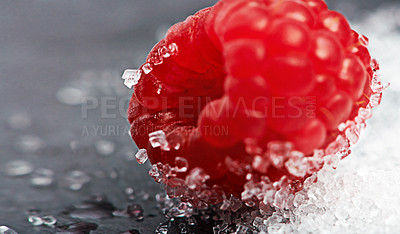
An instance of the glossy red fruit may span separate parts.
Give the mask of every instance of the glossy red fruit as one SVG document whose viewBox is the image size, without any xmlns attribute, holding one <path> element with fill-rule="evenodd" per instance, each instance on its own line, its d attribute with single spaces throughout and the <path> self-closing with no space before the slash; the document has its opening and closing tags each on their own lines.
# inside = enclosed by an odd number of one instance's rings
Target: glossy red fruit
<svg viewBox="0 0 400 234">
<path fill-rule="evenodd" d="M 267 56 L 266 49 L 264 45 L 261 40 L 245 39 L 230 41 L 224 48 L 225 68 L 228 73 L 229 74 L 234 77 L 244 79 L 261 74 L 261 69 L 259 68 L 265 64 L 263 64 Z"/>
<path fill-rule="evenodd" d="M 337 72 L 340 68 L 342 62 L 343 52 L 343 48 L 337 39 L 329 33 L 325 31 L 318 30 L 313 33 L 311 41 L 310 58 L 314 65 L 314 69 L 318 71 L 327 71 Z"/>
<path fill-rule="evenodd" d="M 256 75 L 256 76 L 244 78 L 237 78 L 230 76 L 226 77 L 225 83 L 224 90 L 232 102 L 238 103 L 242 103 L 248 109 L 265 113 L 267 112 L 271 105 L 271 95 L 270 88 L 266 80 L 260 75 Z M 252 90 L 252 92 L 243 93 L 243 89 Z"/>
<path fill-rule="evenodd" d="M 314 13 L 314 14 L 318 15 L 318 14 L 327 10 L 329 9 L 324 1 L 316 0 L 305 0 L 304 2 L 308 5 L 309 9 L 313 11 Z"/>
<path fill-rule="evenodd" d="M 363 65 L 361 60 L 357 57 L 353 55 L 349 55 L 344 58 L 341 69 L 339 75 L 338 85 L 352 97 L 353 101 L 357 101 L 360 97 L 362 95 L 365 84 L 367 80 L 367 73 Z"/>
<path fill-rule="evenodd" d="M 215 30 L 219 36 L 220 41 L 225 43 L 236 39 L 250 38 L 257 39 L 262 35 L 267 33 L 270 22 L 270 18 L 266 9 L 262 8 L 260 4 L 250 2 L 247 4 L 245 4 L 238 9 L 232 10 L 230 14 L 224 18 L 220 20 L 216 26 Z M 250 15 L 249 12 L 253 12 Z"/>
<path fill-rule="evenodd" d="M 324 123 L 317 119 L 308 119 L 303 126 L 296 130 L 288 133 L 288 140 L 292 141 L 296 145 L 296 149 L 307 154 L 312 154 L 313 150 L 318 148 L 322 146 L 326 139 L 327 135 L 327 131 L 326 127 Z"/>
<path fill-rule="evenodd" d="M 327 30 L 332 33 L 335 37 L 339 39 L 343 46 L 347 47 L 351 42 L 351 29 L 349 24 L 345 17 L 341 14 L 335 11 L 325 11 L 321 13 L 318 16 L 317 28 L 319 28 Z"/>
<path fill-rule="evenodd" d="M 308 52 L 310 48 L 310 30 L 302 24 L 298 22 L 294 21 L 290 19 L 276 19 L 271 25 L 268 31 L 268 36 L 266 40 L 266 45 L 268 49 L 268 54 L 271 56 L 277 56 L 286 54 L 288 55 L 303 54 Z"/>
<path fill-rule="evenodd" d="M 175 175 L 178 179 L 174 183 L 185 178 L 191 170 L 200 168 L 209 176 L 206 184 L 215 191 L 223 191 L 240 197 L 248 172 L 267 177 L 274 183 L 283 177 L 300 179 L 284 167 L 286 158 L 274 160 L 271 147 L 277 142 L 290 141 L 294 149 L 310 157 L 314 150 L 326 147 L 338 136 L 338 125 L 355 117 L 360 107 L 366 107 L 372 92 L 370 87 L 373 71 L 370 66 L 371 58 L 366 47 L 368 40 L 351 29 L 345 17 L 336 11 L 329 11 L 323 0 L 221 0 L 215 6 L 204 9 L 171 27 L 165 38 L 154 47 L 148 56 L 129 106 L 128 119 L 131 124 L 132 137 L 140 148 L 147 148 L 151 162 L 168 164 L 172 167 L 176 156 L 185 158 L 189 164 L 188 172 Z M 165 139 L 171 146 L 167 151 L 149 144 L 149 133 L 159 130 L 165 131 Z"/>
<path fill-rule="evenodd" d="M 289 0 L 285 1 L 278 1 L 270 7 L 273 9 L 271 9 L 278 18 L 284 18 L 293 20 L 311 28 L 314 26 L 315 22 L 315 15 L 311 9 L 310 8 L 305 2 L 301 1 L 294 1 Z"/>
<path fill-rule="evenodd" d="M 258 138 L 262 136 L 266 130 L 267 124 L 267 116 L 264 112 L 257 110 L 250 106 L 247 106 L 243 98 L 236 101 L 231 101 L 232 105 L 230 109 L 230 114 L 231 116 L 227 130 L 235 137 L 242 140 L 249 138 L 254 139 Z"/>
<path fill-rule="evenodd" d="M 270 88 L 271 92 L 277 95 L 289 96 L 296 95 L 303 95 L 310 91 L 313 88 L 315 80 L 314 77 L 314 73 L 310 61 L 303 57 L 291 56 L 285 56 L 283 57 L 272 57 L 266 62 L 265 69 L 263 74 Z"/>
<path fill-rule="evenodd" d="M 198 20 L 193 30 L 192 37 L 193 46 L 197 48 L 199 53 L 203 60 L 208 61 L 211 65 L 220 69 L 223 65 L 223 60 L 221 52 L 213 42 L 207 33 L 205 27 L 204 28 L 205 23 L 208 18 L 209 13 L 213 8 L 207 8 L 203 10 L 204 14 Z"/>
<path fill-rule="evenodd" d="M 370 67 L 371 59 L 371 57 L 367 48 L 365 48 L 367 47 L 362 45 L 358 45 L 351 48 L 351 52 L 357 56 L 362 62 L 364 66 Z"/>
<path fill-rule="evenodd" d="M 340 91 L 332 95 L 329 100 L 324 103 L 318 107 L 319 113 L 318 111 L 318 116 L 326 125 L 329 130 L 335 130 L 341 122 L 346 121 L 349 116 L 353 107 L 353 102 L 350 96 L 344 92 Z"/>
<path fill-rule="evenodd" d="M 307 97 L 274 97 L 272 100 L 271 111 L 268 117 L 269 124 L 268 127 L 276 132 L 281 134 L 287 137 L 290 132 L 296 131 L 303 127 L 308 120 L 315 118 L 315 110 L 308 111 L 308 106 L 313 107 L 315 106 L 314 100 L 312 100 Z"/>
<path fill-rule="evenodd" d="M 200 114 L 198 122 L 198 126 L 200 130 L 201 135 L 205 141 L 214 146 L 222 148 L 234 145 L 239 139 L 235 138 L 229 130 L 229 126 L 231 121 L 233 117 L 231 113 L 232 106 L 228 98 L 224 98 L 215 100 L 207 104 L 202 110 Z M 226 132 L 221 133 L 223 128 Z M 218 133 L 215 132 L 218 130 Z"/>
<path fill-rule="evenodd" d="M 179 53 L 171 58 L 180 66 L 186 68 L 199 73 L 203 73 L 207 71 L 210 67 L 210 63 L 201 56 L 200 52 L 198 47 L 193 47 L 191 46 L 196 40 L 200 35 L 192 29 L 196 28 L 197 24 L 201 22 L 209 11 L 208 8 L 204 10 L 200 11 L 193 16 L 189 16 L 185 21 L 177 24 L 171 27 L 168 32 L 165 40 L 167 45 L 172 43 L 179 44 Z"/>
<path fill-rule="evenodd" d="M 333 75 L 329 74 L 316 74 L 315 77 L 316 84 L 312 90 L 308 95 L 311 99 L 315 100 L 315 104 L 318 100 L 318 102 L 323 102 L 330 98 L 337 90 L 335 82 L 335 78 Z"/>
</svg>

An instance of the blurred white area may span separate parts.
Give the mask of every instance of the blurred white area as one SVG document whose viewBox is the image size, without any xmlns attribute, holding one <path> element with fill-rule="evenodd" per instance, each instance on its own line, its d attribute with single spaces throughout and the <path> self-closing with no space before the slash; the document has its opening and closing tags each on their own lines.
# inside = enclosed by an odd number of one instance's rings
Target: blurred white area
<svg viewBox="0 0 400 234">
<path fill-rule="evenodd" d="M 400 160 L 400 143 L 399 139 L 400 127 L 400 110 L 398 107 L 400 96 L 400 15 L 400 5 L 395 6 L 394 5 L 379 8 L 375 11 L 371 12 L 363 19 L 352 25 L 355 30 L 367 36 L 370 40 L 369 48 L 371 55 L 379 61 L 380 65 L 380 69 L 379 73 L 383 82 L 389 82 L 391 85 L 384 91 L 381 106 L 375 109 L 373 118 L 367 121 L 368 125 L 366 130 L 362 135 L 360 142 L 352 147 L 353 152 L 352 155 L 344 160 L 339 168 L 339 172 L 348 171 L 363 170 L 369 167 L 371 172 L 380 169 L 387 171 L 392 169 L 398 171 Z"/>
</svg>

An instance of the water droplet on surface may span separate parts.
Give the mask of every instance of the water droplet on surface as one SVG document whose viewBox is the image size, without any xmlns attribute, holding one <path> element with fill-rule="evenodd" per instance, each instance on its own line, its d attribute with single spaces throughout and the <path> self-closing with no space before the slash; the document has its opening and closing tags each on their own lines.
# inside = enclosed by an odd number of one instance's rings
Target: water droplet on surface
<svg viewBox="0 0 400 234">
<path fill-rule="evenodd" d="M 44 225 L 48 226 L 52 226 L 56 224 L 57 223 L 57 219 L 55 217 L 51 216 L 44 216 L 41 218 Z"/>
<path fill-rule="evenodd" d="M 32 125 L 32 121 L 30 116 L 26 113 L 20 112 L 22 113 L 17 113 L 10 116 L 8 120 L 9 125 L 14 129 L 20 130 L 25 129 L 31 126 Z"/>
<path fill-rule="evenodd" d="M 33 170 L 33 166 L 31 163 L 24 160 L 17 160 L 9 162 L 2 166 L 2 170 L 6 175 L 11 176 L 22 176 L 30 174 Z"/>
<path fill-rule="evenodd" d="M 87 209 L 79 209 L 71 212 L 70 215 L 71 217 L 79 219 L 99 219 L 108 218 L 112 217 L 112 212 L 108 212 L 110 211 L 94 208 L 89 208 Z"/>
<path fill-rule="evenodd" d="M 0 226 L 0 234 L 18 234 L 16 231 L 6 226 Z"/>
<path fill-rule="evenodd" d="M 170 149 L 169 145 L 166 139 L 166 135 L 165 135 L 164 131 L 160 130 L 158 131 L 156 131 L 149 134 L 149 140 L 152 147 L 155 148 L 159 147 L 163 150 L 165 151 L 169 151 Z"/>
<path fill-rule="evenodd" d="M 81 171 L 75 170 L 70 172 L 65 176 L 64 180 L 66 187 L 72 190 L 80 190 L 84 184 L 90 182 L 91 178 L 85 173 Z"/>
<path fill-rule="evenodd" d="M 116 209 L 113 204 L 109 202 L 105 196 L 101 195 L 96 195 L 98 196 L 94 196 L 89 200 L 85 201 L 80 204 L 74 206 L 74 209 L 70 212 L 69 213 L 70 216 L 74 218 L 85 219 L 96 219 L 109 218 L 113 216 L 113 213 Z"/>
<path fill-rule="evenodd" d="M 79 142 L 74 140 L 75 141 L 71 141 L 69 145 L 71 149 L 71 150 L 75 152 L 78 148 L 79 144 Z"/>
<path fill-rule="evenodd" d="M 115 143 L 114 143 L 110 141 L 102 140 L 100 140 L 96 142 L 95 145 L 96 150 L 100 155 L 107 156 L 111 155 L 114 152 L 115 148 Z"/>
<path fill-rule="evenodd" d="M 119 234 L 140 234 L 140 232 L 136 229 L 132 229 L 118 233 Z"/>
<path fill-rule="evenodd" d="M 139 164 L 144 164 L 148 159 L 148 157 L 146 149 L 139 149 L 135 156 L 136 159 Z"/>
<path fill-rule="evenodd" d="M 126 211 L 129 216 L 137 219 L 138 220 L 143 220 L 143 208 L 138 204 L 133 204 L 128 206 Z"/>
<path fill-rule="evenodd" d="M 132 195 L 134 193 L 134 189 L 130 187 L 127 187 L 125 190 L 125 194 L 128 195 Z"/>
<path fill-rule="evenodd" d="M 140 190 L 137 194 L 137 197 L 141 198 L 143 200 L 148 200 L 150 196 L 149 193 L 145 192 L 144 190 Z"/>
<path fill-rule="evenodd" d="M 53 175 L 54 175 L 53 171 L 52 171 L 48 169 L 40 168 L 36 170 L 35 170 L 32 175 L 30 181 L 33 186 L 43 187 L 51 185 L 53 182 Z"/>
<path fill-rule="evenodd" d="M 39 226 L 43 224 L 43 220 L 38 216 L 34 215 L 32 215 L 28 217 L 28 222 L 32 224 L 34 226 Z"/>
<path fill-rule="evenodd" d="M 116 217 L 130 217 L 126 210 L 116 210 L 112 212 L 112 215 Z"/>
<path fill-rule="evenodd" d="M 88 95 L 83 91 L 79 89 L 71 87 L 65 87 L 57 91 L 56 96 L 57 100 L 62 103 L 68 105 L 78 105 L 84 103 L 85 99 Z"/>
<path fill-rule="evenodd" d="M 89 233 L 89 232 L 97 229 L 98 225 L 94 223 L 82 222 L 78 222 L 76 223 L 69 224 L 67 225 L 60 226 L 56 229 L 58 229 L 57 233 L 61 234 L 76 234 Z"/>
<path fill-rule="evenodd" d="M 136 198 L 136 196 L 132 194 L 133 195 L 128 195 L 127 199 L 130 200 L 135 200 Z"/>
<path fill-rule="evenodd" d="M 34 152 L 38 151 L 44 144 L 43 140 L 39 138 L 36 136 L 28 135 L 24 135 L 17 140 L 16 145 L 17 148 L 25 152 L 33 153 Z"/>
<path fill-rule="evenodd" d="M 126 69 L 123 74 L 122 77 L 123 80 L 124 78 L 124 85 L 128 87 L 130 89 L 135 85 L 137 84 L 141 76 L 142 71 L 137 69 Z"/>
<path fill-rule="evenodd" d="M 113 168 L 110 172 L 109 174 L 109 178 L 114 180 L 118 180 L 120 177 L 120 173 L 117 169 Z"/>
</svg>

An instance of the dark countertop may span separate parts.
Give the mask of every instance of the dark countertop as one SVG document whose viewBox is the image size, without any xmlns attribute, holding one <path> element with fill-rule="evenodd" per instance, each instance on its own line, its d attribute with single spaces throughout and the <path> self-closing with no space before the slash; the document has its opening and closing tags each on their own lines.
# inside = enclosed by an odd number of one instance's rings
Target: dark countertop
<svg viewBox="0 0 400 234">
<path fill-rule="evenodd" d="M 130 218 L 109 218 L 91 221 L 100 225 L 94 233 L 116 233 L 130 229 L 136 229 L 143 233 L 152 233 L 163 219 L 153 195 L 162 190 L 148 175 L 149 165 L 140 166 L 133 160 L 127 160 L 128 156 L 133 156 L 137 149 L 125 130 L 129 127 L 125 117 L 126 106 L 132 91 L 125 88 L 120 77 L 124 69 L 137 67 L 144 61 L 146 54 L 157 41 L 157 37 L 170 25 L 181 20 L 201 8 L 217 2 L 210 0 L 170 0 L 166 1 L 148 0 L 91 1 L 87 0 L 62 0 L 58 1 L 30 0 L 13 1 L 3 0 L 0 4 L 0 101 L 0 166 L 17 159 L 32 163 L 34 169 L 45 168 L 54 172 L 54 184 L 40 188 L 31 185 L 32 174 L 19 177 L 10 177 L 0 173 L 0 225 L 6 225 L 21 233 L 53 233 L 54 229 L 43 226 L 33 227 L 27 220 L 29 209 L 40 209 L 40 215 L 53 215 L 62 223 L 71 223 L 74 219 L 65 216 L 62 212 L 95 194 L 103 194 L 118 208 L 124 208 L 133 202 L 144 207 L 144 220 L 140 222 Z M 345 14 L 353 18 L 363 14 L 355 9 L 372 9 L 378 0 L 348 1 L 328 1 L 336 9 L 343 9 Z M 65 175 L 74 170 L 85 172 L 92 180 L 76 192 L 65 187 Z M 101 156 L 95 146 L 101 139 L 110 145 Z M 136 199 L 130 201 L 125 194 L 126 187 L 132 187 L 136 192 Z M 81 103 L 78 96 L 90 98 Z M 141 198 L 146 193 L 150 195 L 148 201 Z M 100 104 L 93 108 L 93 100 Z"/>
</svg>

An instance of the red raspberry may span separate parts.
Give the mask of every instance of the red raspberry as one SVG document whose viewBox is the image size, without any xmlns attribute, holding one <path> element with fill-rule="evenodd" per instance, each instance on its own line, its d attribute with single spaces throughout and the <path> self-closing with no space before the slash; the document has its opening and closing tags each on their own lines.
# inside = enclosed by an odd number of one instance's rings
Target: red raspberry
<svg viewBox="0 0 400 234">
<path fill-rule="evenodd" d="M 189 169 L 200 167 L 209 175 L 208 185 L 220 185 L 225 192 L 237 195 L 243 191 L 246 173 L 250 171 L 266 176 L 272 181 L 277 181 L 284 175 L 293 178 L 301 179 L 269 158 L 270 163 L 252 171 L 249 165 L 255 164 L 255 156 L 266 153 L 268 143 L 279 141 L 291 141 L 295 149 L 311 156 L 315 149 L 324 148 L 338 136 L 338 125 L 355 117 L 360 107 L 365 107 L 371 94 L 370 83 L 373 72 L 370 66 L 371 58 L 362 38 L 352 30 L 344 16 L 337 12 L 328 10 L 323 0 L 222 0 L 214 6 L 203 10 L 170 28 L 166 37 L 153 48 L 142 68 L 142 73 L 131 100 L 128 113 L 132 136 L 139 148 L 146 148 L 151 162 L 174 165 L 176 156 L 187 158 Z M 149 133 L 162 129 L 166 134 L 166 139 L 178 146 L 167 151 L 152 147 L 149 143 Z M 256 146 L 256 152 L 249 151 L 249 142 Z M 177 178 L 184 178 L 188 173 L 180 173 Z"/>
</svg>

